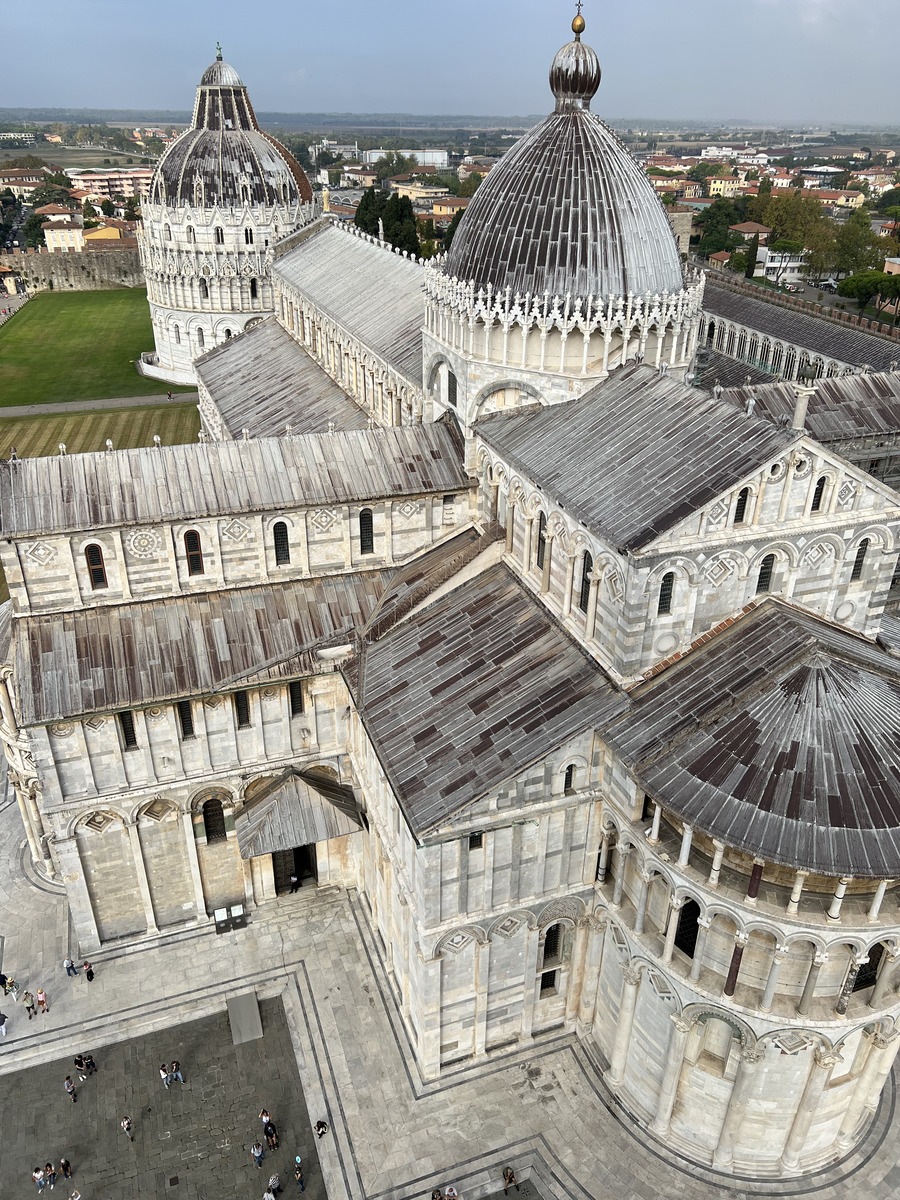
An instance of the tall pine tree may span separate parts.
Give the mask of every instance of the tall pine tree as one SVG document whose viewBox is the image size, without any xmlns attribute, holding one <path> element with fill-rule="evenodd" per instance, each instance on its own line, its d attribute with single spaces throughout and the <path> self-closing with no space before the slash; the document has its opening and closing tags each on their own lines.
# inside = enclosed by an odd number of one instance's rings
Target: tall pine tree
<svg viewBox="0 0 900 1200">
<path fill-rule="evenodd" d="M 759 234 L 754 234 L 746 251 L 747 261 L 744 274 L 747 279 L 753 279 L 758 254 L 759 244 Z"/>
</svg>

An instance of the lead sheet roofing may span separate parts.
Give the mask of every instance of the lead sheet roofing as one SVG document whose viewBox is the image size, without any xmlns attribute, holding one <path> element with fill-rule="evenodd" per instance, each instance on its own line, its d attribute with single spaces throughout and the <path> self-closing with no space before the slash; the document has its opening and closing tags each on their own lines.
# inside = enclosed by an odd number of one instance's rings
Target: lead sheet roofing
<svg viewBox="0 0 900 1200">
<path fill-rule="evenodd" d="M 815 438 L 824 443 L 883 434 L 900 433 L 900 373 L 883 372 L 817 379 L 815 391 L 809 398 L 805 426 Z M 772 381 L 762 386 L 734 387 L 721 392 L 720 398 L 744 408 L 751 399 L 754 403 L 754 413 L 777 423 L 791 418 L 796 404 L 796 393 L 792 385 L 783 381 Z"/>
<path fill-rule="evenodd" d="M 621 550 L 638 550 L 799 440 L 799 434 L 754 417 L 749 418 L 733 406 L 641 365 L 622 367 L 583 396 L 562 406 L 541 406 L 485 418 L 477 425 L 477 435 L 568 511 Z"/>
</svg>

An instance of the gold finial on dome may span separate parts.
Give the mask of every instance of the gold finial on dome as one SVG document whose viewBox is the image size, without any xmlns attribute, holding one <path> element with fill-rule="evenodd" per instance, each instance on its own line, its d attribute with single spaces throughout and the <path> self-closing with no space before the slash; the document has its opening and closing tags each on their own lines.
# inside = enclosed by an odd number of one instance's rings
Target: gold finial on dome
<svg viewBox="0 0 900 1200">
<path fill-rule="evenodd" d="M 576 9 L 577 7 L 577 13 L 572 22 L 571 28 L 575 35 L 575 40 L 580 42 L 580 36 L 583 32 L 585 28 L 585 20 L 581 14 L 582 4 L 582 0 L 577 0 Z"/>
</svg>

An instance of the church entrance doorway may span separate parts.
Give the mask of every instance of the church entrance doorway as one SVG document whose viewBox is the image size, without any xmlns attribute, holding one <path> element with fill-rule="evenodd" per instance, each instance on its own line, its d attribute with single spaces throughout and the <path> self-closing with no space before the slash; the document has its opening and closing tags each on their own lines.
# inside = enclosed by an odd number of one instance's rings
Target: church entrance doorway
<svg viewBox="0 0 900 1200">
<path fill-rule="evenodd" d="M 272 859 L 274 882 L 277 895 L 291 892 L 291 876 L 296 875 L 300 887 L 317 885 L 317 870 L 315 844 L 311 844 L 273 852 Z"/>
</svg>

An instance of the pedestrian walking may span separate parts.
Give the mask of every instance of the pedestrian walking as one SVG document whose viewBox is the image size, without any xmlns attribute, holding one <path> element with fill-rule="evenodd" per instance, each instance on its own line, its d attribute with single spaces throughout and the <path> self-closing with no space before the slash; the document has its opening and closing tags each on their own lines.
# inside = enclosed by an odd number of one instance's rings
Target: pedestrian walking
<svg viewBox="0 0 900 1200">
<path fill-rule="evenodd" d="M 91 963 L 87 960 L 84 961 L 83 968 L 87 981 L 92 983 L 94 979 L 94 971 Z"/>
<path fill-rule="evenodd" d="M 33 1181 L 36 1185 L 39 1193 L 41 1193 L 46 1185 L 43 1169 L 37 1166 L 33 1170 L 32 1177 Z"/>
<path fill-rule="evenodd" d="M 328 1125 L 323 1119 L 316 1122 L 314 1129 L 318 1139 L 321 1139 L 328 1131 Z"/>
<path fill-rule="evenodd" d="M 57 1174 L 54 1165 L 48 1162 L 45 1166 L 44 1170 L 45 1178 L 49 1184 L 50 1190 L 54 1189 Z"/>
<path fill-rule="evenodd" d="M 168 1090 L 170 1082 L 170 1078 L 168 1070 L 165 1064 L 161 1064 L 159 1070 L 160 1077 L 164 1087 Z"/>
<path fill-rule="evenodd" d="M 452 1185 L 447 1187 L 445 1194 L 445 1200 L 458 1200 L 458 1193 L 456 1189 Z"/>
<path fill-rule="evenodd" d="M 171 1065 L 170 1072 L 170 1081 L 178 1080 L 182 1084 L 184 1084 L 184 1080 L 179 1061 L 175 1060 Z"/>
<path fill-rule="evenodd" d="M 292 894 L 298 890 L 299 886 L 299 880 L 297 874 L 290 874 L 290 890 Z"/>
<path fill-rule="evenodd" d="M 65 968 L 68 977 L 76 976 L 78 973 L 77 967 L 71 957 L 66 957 L 63 964 Z"/>
<path fill-rule="evenodd" d="M 69 1195 L 68 1200 L 82 1200 L 81 1194 L 79 1190 L 76 1189 Z"/>
<path fill-rule="evenodd" d="M 251 1154 L 258 1169 L 261 1169 L 264 1156 L 264 1152 L 262 1144 L 258 1141 L 251 1146 Z"/>
<path fill-rule="evenodd" d="M 39 988 L 37 994 L 37 1003 L 40 1011 L 44 1013 L 49 1013 L 49 1004 L 47 995 L 43 988 Z"/>
<path fill-rule="evenodd" d="M 279 1177 L 277 1173 L 273 1173 L 270 1177 L 268 1185 L 269 1190 L 274 1196 L 281 1190 Z"/>
<path fill-rule="evenodd" d="M 271 1119 L 269 1111 L 263 1108 L 258 1115 L 262 1122 L 264 1127 Z"/>
<path fill-rule="evenodd" d="M 61 1158 L 60 1162 L 60 1166 L 64 1179 L 70 1179 L 72 1176 L 72 1169 L 70 1161 L 65 1158 Z"/>
<path fill-rule="evenodd" d="M 267 1189 L 263 1194 L 262 1200 L 275 1200 L 275 1197 L 271 1190 L 267 1188 Z"/>
<path fill-rule="evenodd" d="M 7 1025 L 8 1017 L 0 1011 L 0 1037 L 6 1038 L 7 1033 Z"/>
<path fill-rule="evenodd" d="M 121 1128 L 130 1141 L 134 1143 L 133 1126 L 131 1119 L 129 1117 L 125 1117 L 121 1122 Z"/>
<path fill-rule="evenodd" d="M 263 1130 L 269 1149 L 273 1150 L 278 1148 L 278 1139 L 276 1127 L 270 1119 L 265 1125 Z"/>
<path fill-rule="evenodd" d="M 439 1189 L 433 1189 L 431 1196 L 431 1200 L 444 1200 L 442 1191 L 438 1188 Z"/>
<path fill-rule="evenodd" d="M 12 995 L 14 1002 L 18 1002 L 19 997 L 18 996 L 20 985 L 12 978 L 7 977 L 4 985 L 4 996 Z"/>
<path fill-rule="evenodd" d="M 75 1068 L 78 1073 L 80 1081 L 83 1082 L 87 1079 L 85 1060 L 83 1055 L 80 1054 L 75 1056 L 73 1061 Z"/>
<path fill-rule="evenodd" d="M 305 1191 L 305 1185 L 302 1170 L 302 1160 L 300 1156 L 295 1157 L 294 1177 L 301 1191 Z"/>
<path fill-rule="evenodd" d="M 173 399 L 173 395 L 170 389 L 168 392 L 167 390 L 167 400 L 170 401 Z"/>
<path fill-rule="evenodd" d="M 506 1167 L 503 1172 L 504 1188 L 504 1195 L 507 1194 L 509 1187 L 515 1186 L 516 1190 L 520 1191 L 519 1184 L 512 1168 Z"/>
<path fill-rule="evenodd" d="M 97 1072 L 97 1067 L 95 1061 L 90 1053 L 86 1053 L 84 1056 L 85 1065 L 88 1075 L 93 1074 Z"/>
<path fill-rule="evenodd" d="M 64 1088 L 71 1099 L 73 1103 L 77 1102 L 77 1092 L 74 1084 L 70 1076 L 66 1076 L 64 1084 Z"/>
<path fill-rule="evenodd" d="M 26 991 L 23 996 L 23 1004 L 28 1014 L 29 1022 L 35 1014 L 35 1000 L 34 996 L 30 991 Z"/>
</svg>

